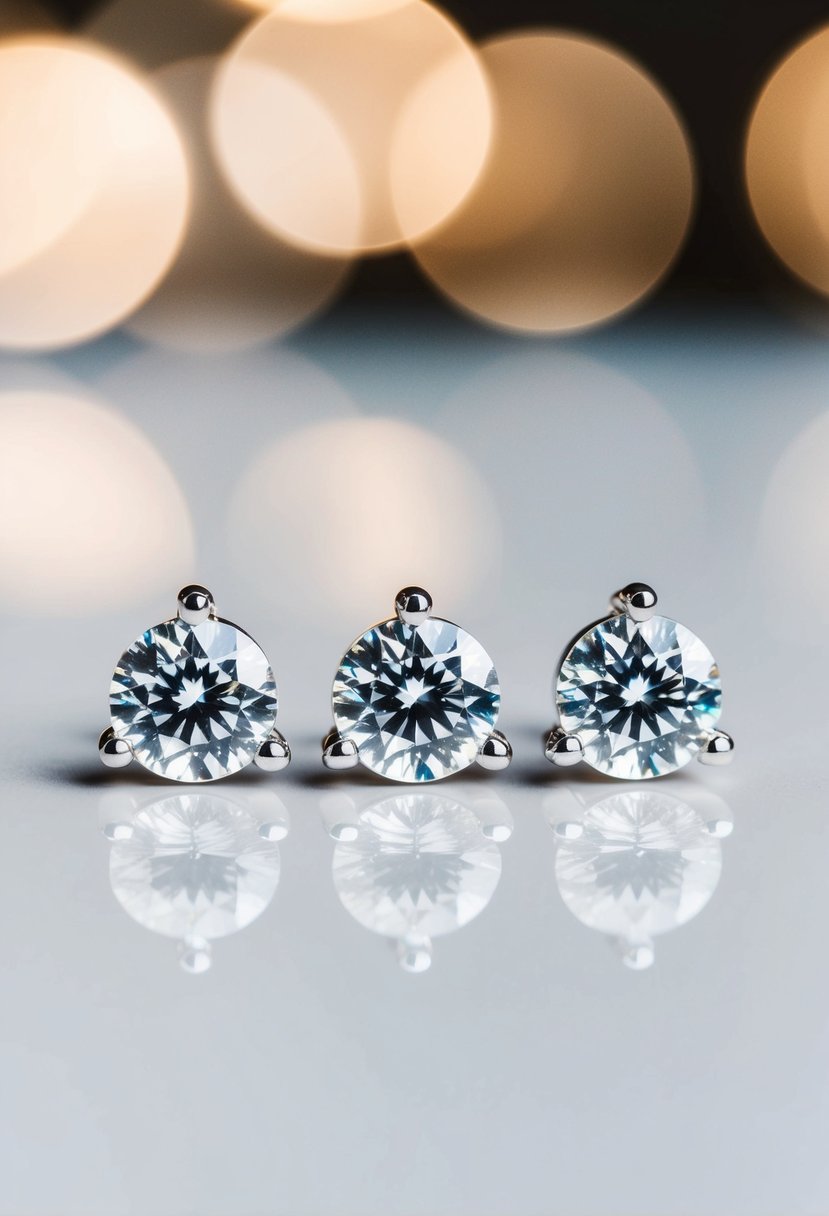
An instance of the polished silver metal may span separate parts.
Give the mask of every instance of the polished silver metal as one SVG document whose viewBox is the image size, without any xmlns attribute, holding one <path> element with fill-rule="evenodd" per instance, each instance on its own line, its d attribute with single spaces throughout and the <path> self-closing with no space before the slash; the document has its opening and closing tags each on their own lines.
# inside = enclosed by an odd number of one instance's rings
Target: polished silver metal
<svg viewBox="0 0 829 1216">
<path fill-rule="evenodd" d="M 216 615 L 215 602 L 211 593 L 205 587 L 193 584 L 185 587 L 180 590 L 177 597 L 177 604 L 178 616 L 187 624 L 194 626 L 199 624 L 211 617 Z"/>
<path fill-rule="evenodd" d="M 611 606 L 614 612 L 625 613 L 634 621 L 639 623 L 647 621 L 655 614 L 658 601 L 657 595 L 653 588 L 646 584 L 638 582 L 634 582 L 627 585 L 611 597 Z"/>
<path fill-rule="evenodd" d="M 395 610 L 399 618 L 403 623 L 414 626 L 420 625 L 431 615 L 433 604 L 432 598 L 427 591 L 419 587 L 412 586 L 401 589 L 395 598 Z"/>
<path fill-rule="evenodd" d="M 554 726 L 550 732 L 545 745 L 545 757 L 552 763 L 561 768 L 571 767 L 581 762 L 583 758 L 583 745 L 576 734 L 565 732 L 561 726 Z"/>
<path fill-rule="evenodd" d="M 336 728 L 332 728 L 322 741 L 322 760 L 326 768 L 333 771 L 341 771 L 355 768 L 359 763 L 359 753 L 356 744 L 351 740 L 340 735 Z"/>
<path fill-rule="evenodd" d="M 133 750 L 127 741 L 118 737 L 111 725 L 103 730 L 98 741 L 98 751 L 101 762 L 108 768 L 117 769 L 125 767 L 131 763 L 134 758 Z"/>
<path fill-rule="evenodd" d="M 710 766 L 723 766 L 729 764 L 733 758 L 734 742 L 730 735 L 723 731 L 718 730 L 712 733 L 708 739 L 705 746 L 698 754 L 698 759 L 700 763 Z"/>
<path fill-rule="evenodd" d="M 254 763 L 262 770 L 268 772 L 278 772 L 287 767 L 290 762 L 291 756 L 290 748 L 286 740 L 279 730 L 274 727 L 269 737 L 260 746 L 254 758 Z"/>
<path fill-rule="evenodd" d="M 511 762 L 513 754 L 511 745 L 502 731 L 495 730 L 484 742 L 479 750 L 477 757 L 477 764 L 488 771 L 501 771 L 507 768 Z"/>
</svg>

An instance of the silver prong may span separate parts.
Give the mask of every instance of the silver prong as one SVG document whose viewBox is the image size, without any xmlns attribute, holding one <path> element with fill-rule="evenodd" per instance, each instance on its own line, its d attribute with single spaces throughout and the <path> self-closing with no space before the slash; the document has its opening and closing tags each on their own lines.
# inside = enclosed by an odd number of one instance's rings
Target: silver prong
<svg viewBox="0 0 829 1216">
<path fill-rule="evenodd" d="M 179 945 L 178 951 L 179 963 L 183 970 L 191 974 L 202 974 L 211 968 L 212 962 L 212 948 L 210 943 L 207 939 L 197 936 L 188 935 Z"/>
<path fill-rule="evenodd" d="M 323 750 L 322 760 L 325 767 L 333 771 L 341 771 L 356 767 L 360 761 L 357 746 L 351 739 L 344 738 L 334 727 L 323 740 L 322 746 Z"/>
<path fill-rule="evenodd" d="M 130 823 L 113 822 L 115 823 L 106 824 L 103 829 L 103 834 L 110 843 L 125 841 L 132 839 L 134 835 L 134 825 Z"/>
<path fill-rule="evenodd" d="M 423 973 L 430 968 L 432 960 L 432 942 L 428 936 L 414 933 L 410 933 L 399 939 L 397 946 L 398 962 L 403 970 L 415 974 Z"/>
<path fill-rule="evenodd" d="M 730 763 L 733 757 L 734 747 L 733 739 L 725 731 L 714 731 L 698 754 L 699 761 L 704 764 L 714 766 L 722 766 Z"/>
<path fill-rule="evenodd" d="M 654 615 L 658 601 L 656 593 L 649 585 L 637 582 L 629 584 L 611 597 L 611 606 L 614 611 L 626 613 L 631 620 L 638 623 L 646 622 Z"/>
<path fill-rule="evenodd" d="M 178 615 L 187 625 L 196 626 L 215 614 L 215 604 L 212 594 L 205 587 L 198 585 L 188 585 L 179 591 L 177 599 L 177 607 Z"/>
<path fill-rule="evenodd" d="M 255 765 L 264 771 L 269 772 L 277 772 L 287 767 L 291 758 L 290 747 L 281 732 L 274 728 L 267 739 L 261 744 L 254 758 Z"/>
<path fill-rule="evenodd" d="M 482 744 L 477 756 L 477 763 L 483 768 L 490 771 L 500 771 L 508 767 L 512 759 L 512 748 L 506 737 L 501 731 L 495 730 Z"/>
<path fill-rule="evenodd" d="M 288 836 L 289 827 L 286 821 L 276 821 L 274 822 L 264 822 L 259 825 L 258 833 L 261 838 L 271 843 L 277 843 L 283 841 Z"/>
<path fill-rule="evenodd" d="M 124 767 L 130 764 L 134 757 L 131 745 L 125 740 L 115 734 L 114 730 L 111 725 L 101 733 L 98 743 L 99 758 L 106 767 L 115 769 Z"/>
<path fill-rule="evenodd" d="M 420 625 L 430 616 L 432 609 L 432 599 L 428 592 L 419 587 L 410 586 L 399 591 L 395 599 L 395 610 L 402 623 L 414 626 Z"/>
<path fill-rule="evenodd" d="M 618 939 L 617 945 L 624 965 L 631 970 L 638 971 L 646 970 L 652 966 L 655 960 L 655 952 L 653 940 L 645 936 L 637 940 L 624 937 Z"/>
<path fill-rule="evenodd" d="M 583 760 L 583 745 L 577 735 L 564 731 L 561 726 L 556 726 L 551 731 L 545 744 L 545 755 L 547 759 L 558 767 L 572 767 Z"/>
<path fill-rule="evenodd" d="M 569 841 L 580 840 L 584 835 L 584 824 L 577 821 L 561 821 L 555 824 L 554 831 L 557 839 L 561 841 Z"/>
</svg>

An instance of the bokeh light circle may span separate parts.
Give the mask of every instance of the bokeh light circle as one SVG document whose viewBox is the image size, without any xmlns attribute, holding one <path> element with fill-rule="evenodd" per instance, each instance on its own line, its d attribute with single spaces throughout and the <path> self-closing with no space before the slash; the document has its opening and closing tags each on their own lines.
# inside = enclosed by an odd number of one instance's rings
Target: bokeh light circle
<svg viewBox="0 0 829 1216">
<path fill-rule="evenodd" d="M 50 391 L 23 390 L 0 393 L 0 513 L 5 522 L 0 538 L 0 592 L 5 611 L 48 616 L 96 614 L 181 584 L 193 567 L 193 534 L 187 505 L 167 465 L 139 430 L 117 413 L 85 397 Z"/>
<path fill-rule="evenodd" d="M 829 413 L 824 413 L 812 421 L 781 453 L 769 481 L 760 517 L 758 554 L 763 603 L 769 624 L 780 635 L 791 639 L 793 630 L 812 628 L 816 622 L 829 622 Z"/>
<path fill-rule="evenodd" d="M 299 245 L 330 252 L 376 251 L 391 248 L 434 228 L 458 207 L 477 179 L 485 161 L 491 137 L 491 108 L 487 81 L 474 52 L 455 25 L 426 0 L 409 0 L 356 19 L 325 21 L 280 7 L 253 24 L 230 52 L 217 78 L 212 111 L 212 128 L 217 154 L 235 192 L 261 223 Z M 401 195 L 410 200 L 408 207 L 398 206 Z"/>
<path fill-rule="evenodd" d="M 746 181 L 751 205 L 763 235 L 782 262 L 801 279 L 819 291 L 829 294 L 829 81 L 829 27 L 805 40 L 777 66 L 758 97 L 748 128 L 745 158 Z"/>
<path fill-rule="evenodd" d="M 20 349 L 52 348 L 85 340 L 120 322 L 147 296 L 165 273 L 181 242 L 190 201 L 185 151 L 169 116 L 152 92 L 123 64 L 85 43 L 38 35 L 0 44 L 0 231 L 8 235 L 0 238 L 0 345 Z"/>
<path fill-rule="evenodd" d="M 687 231 L 694 198 L 694 170 L 688 141 L 673 105 L 640 67 L 616 50 L 589 39 L 549 30 L 500 36 L 484 44 L 480 53 L 490 81 L 495 111 L 495 134 L 489 158 L 474 190 L 448 223 L 413 248 L 421 268 L 452 301 L 495 326 L 544 333 L 580 329 L 604 321 L 632 306 L 655 287 L 677 255 Z"/>
<path fill-rule="evenodd" d="M 237 203 L 216 166 L 207 133 L 206 110 L 217 59 L 206 56 L 164 67 L 152 78 L 187 141 L 192 181 L 193 206 L 185 242 L 171 270 L 153 296 L 128 322 L 129 331 L 146 340 L 186 351 L 214 354 L 243 349 L 281 336 L 309 319 L 332 300 L 348 271 L 348 260 L 319 256 L 291 245 L 264 230 Z"/>
<path fill-rule="evenodd" d="M 454 604 L 498 570 L 501 542 L 500 524 L 485 482 L 460 452 L 433 434 L 407 422 L 383 418 L 353 418 L 302 428 L 265 449 L 245 472 L 230 504 L 228 532 L 239 573 L 258 570 L 258 580 L 267 579 L 270 602 L 295 619 L 331 622 L 349 612 L 357 624 L 383 613 L 400 585 L 427 585 L 444 606 Z"/>
</svg>

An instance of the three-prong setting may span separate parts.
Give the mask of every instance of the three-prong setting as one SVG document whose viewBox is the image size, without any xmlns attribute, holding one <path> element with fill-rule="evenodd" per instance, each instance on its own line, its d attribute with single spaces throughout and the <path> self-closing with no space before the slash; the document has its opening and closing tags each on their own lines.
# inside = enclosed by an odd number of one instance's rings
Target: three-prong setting
<svg viewBox="0 0 829 1216">
<path fill-rule="evenodd" d="M 269 773 L 281 770 L 290 762 L 290 749 L 275 725 L 278 705 L 275 678 L 264 652 L 243 629 L 217 616 L 213 594 L 204 586 L 190 583 L 177 594 L 176 615 L 143 632 L 121 657 L 113 675 L 110 690 L 111 724 L 99 738 L 99 755 L 106 767 L 124 767 L 133 759 L 157 775 L 174 781 L 206 782 L 234 774 L 252 762 Z"/>
<path fill-rule="evenodd" d="M 504 770 L 513 755 L 509 742 L 496 727 L 500 703 L 500 687 L 492 660 L 477 640 L 454 623 L 434 615 L 432 596 L 420 586 L 407 586 L 394 597 L 394 615 L 369 629 L 345 652 L 336 674 L 332 692 L 334 728 L 323 740 L 323 763 L 331 770 L 345 770 L 360 764 L 390 780 L 412 783 L 431 782 L 456 773 L 476 762 L 490 771 Z"/>
<path fill-rule="evenodd" d="M 554 688 L 560 723 L 553 728 L 545 744 L 545 757 L 558 767 L 568 767 L 583 760 L 604 775 L 631 780 L 647 779 L 674 772 L 696 756 L 704 763 L 718 765 L 729 762 L 734 748 L 732 738 L 716 728 L 721 706 L 721 684 L 718 666 L 704 643 L 681 623 L 657 614 L 657 593 L 647 583 L 630 583 L 611 597 L 611 615 L 586 629 L 567 649 L 560 664 Z"/>
<path fill-rule="evenodd" d="M 479 766 L 489 771 L 503 771 L 510 765 L 513 753 L 511 745 L 503 732 L 496 730 L 482 743 L 477 756 L 477 762 Z"/>
<path fill-rule="evenodd" d="M 101 734 L 98 741 L 98 750 L 100 759 L 105 768 L 118 769 L 128 766 L 134 758 L 133 750 L 128 741 L 117 736 L 112 726 L 108 726 Z"/>
<path fill-rule="evenodd" d="M 700 763 L 710 766 L 726 766 L 733 760 L 734 744 L 733 739 L 726 732 L 718 730 L 712 733 L 698 753 Z"/>
<path fill-rule="evenodd" d="M 191 584 L 179 590 L 177 598 L 177 606 L 178 616 L 187 624 L 193 626 L 200 624 L 215 615 L 215 602 L 210 591 L 201 585 Z"/>
<path fill-rule="evenodd" d="M 550 732 L 545 743 L 545 756 L 552 763 L 558 767 L 563 768 L 571 767 L 581 762 L 584 757 L 584 751 L 582 743 L 577 734 L 564 731 L 560 726 L 554 726 Z"/>
<path fill-rule="evenodd" d="M 272 773 L 280 771 L 286 768 L 290 762 L 291 752 L 287 741 L 280 731 L 274 728 L 268 737 L 259 747 L 254 758 L 254 764 L 263 771 Z"/>
<path fill-rule="evenodd" d="M 357 746 L 352 739 L 343 737 L 336 728 L 332 728 L 324 738 L 322 744 L 322 757 L 324 766 L 332 771 L 345 771 L 357 767 L 360 760 Z"/>
</svg>

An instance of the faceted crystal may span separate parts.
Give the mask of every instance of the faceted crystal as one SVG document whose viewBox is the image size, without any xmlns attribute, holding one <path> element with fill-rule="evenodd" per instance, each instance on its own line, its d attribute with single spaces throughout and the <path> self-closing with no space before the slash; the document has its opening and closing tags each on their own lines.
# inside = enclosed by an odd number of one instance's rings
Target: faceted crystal
<svg viewBox="0 0 829 1216">
<path fill-rule="evenodd" d="M 577 733 L 584 747 L 584 760 L 600 771 L 616 778 L 637 779 L 663 775 L 684 766 L 703 745 L 720 716 L 721 685 L 718 668 L 710 652 L 699 639 L 681 624 L 658 615 L 638 624 L 622 613 L 592 627 L 574 644 L 562 664 L 557 684 L 557 700 L 560 722 L 565 731 Z"/>
<path fill-rule="evenodd" d="M 436 781 L 473 763 L 481 744 L 491 733 L 497 719 L 500 701 L 498 678 L 490 658 L 478 642 L 455 624 L 431 617 L 416 627 L 391 618 L 363 634 L 344 656 L 333 686 L 333 714 L 338 731 L 357 745 L 362 763 L 382 776 L 401 782 Z"/>
<path fill-rule="evenodd" d="M 262 838 L 257 819 L 240 806 L 211 794 L 195 793 L 170 796 L 152 803 L 135 814 L 132 837 L 113 843 L 110 856 L 110 881 L 117 900 L 132 918 L 151 931 L 178 939 L 189 947 L 237 932 L 257 918 L 272 900 L 280 878 L 279 846 Z"/>
<path fill-rule="evenodd" d="M 233 774 L 249 763 L 273 727 L 278 709 L 274 676 L 263 652 L 244 630 L 214 617 L 192 627 L 176 617 L 148 630 L 124 653 L 113 675 L 110 698 L 112 724 L 116 734 L 130 743 L 140 764 L 168 779 L 196 782 L 207 781 Z"/>
<path fill-rule="evenodd" d="M 591 928 L 619 939 L 636 964 L 636 945 L 647 947 L 653 936 L 673 930 L 696 916 L 712 896 L 721 875 L 722 847 L 719 840 L 711 836 L 701 815 L 690 805 L 652 788 L 617 793 L 596 803 L 584 813 L 582 835 L 561 841 L 556 851 L 556 881 L 565 904 L 580 921 Z"/>
<path fill-rule="evenodd" d="M 333 861 L 334 884 L 342 904 L 361 925 L 374 932 L 409 942 L 452 932 L 475 918 L 488 905 L 501 876 L 500 848 L 485 837 L 475 812 L 452 799 L 425 792 L 403 793 L 383 800 L 362 811 L 355 840 L 336 844 Z"/>
</svg>

